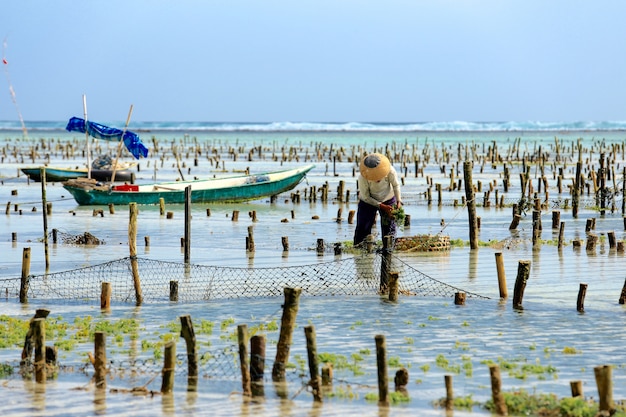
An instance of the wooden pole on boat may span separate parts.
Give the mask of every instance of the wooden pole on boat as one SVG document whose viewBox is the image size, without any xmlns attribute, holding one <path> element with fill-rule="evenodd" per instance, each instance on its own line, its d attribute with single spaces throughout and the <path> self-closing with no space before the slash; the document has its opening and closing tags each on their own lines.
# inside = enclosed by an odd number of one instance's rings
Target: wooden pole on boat
<svg viewBox="0 0 626 417">
<path fill-rule="evenodd" d="M 141 283 L 138 268 L 136 244 L 138 211 L 137 204 L 133 202 L 129 204 L 130 217 L 129 222 L 129 229 L 128 233 L 129 243 L 130 259 L 136 297 L 136 305 L 138 306 L 142 304 L 143 298 L 141 288 Z"/>
<path fill-rule="evenodd" d="M 48 243 L 47 222 L 47 213 L 46 206 L 47 202 L 46 191 L 46 170 L 43 166 L 40 170 L 41 181 L 42 193 L 43 219 L 44 239 L 45 266 L 46 271 L 48 271 L 50 265 L 49 258 L 49 247 Z"/>
<path fill-rule="evenodd" d="M 88 131 L 87 126 L 88 128 L 87 104 L 86 103 L 86 95 L 83 94 L 83 109 L 84 113 L 85 133 L 86 140 L 87 162 L 87 167 L 88 173 L 87 178 L 91 179 L 91 169 L 90 146 L 90 140 Z"/>
<path fill-rule="evenodd" d="M 113 167 L 113 171 L 111 177 L 111 185 L 114 182 L 117 168 L 117 166 L 120 154 L 121 154 L 122 146 L 124 143 L 124 137 L 129 124 L 133 109 L 133 105 L 131 103 L 130 107 L 125 126 L 123 130 L 121 139 L 120 140 L 117 148 L 117 152 Z"/>
<path fill-rule="evenodd" d="M 190 261 L 190 256 L 191 224 L 191 185 L 188 185 L 185 189 L 185 214 L 184 233 L 185 237 L 184 244 L 184 263 L 188 264 Z"/>
</svg>

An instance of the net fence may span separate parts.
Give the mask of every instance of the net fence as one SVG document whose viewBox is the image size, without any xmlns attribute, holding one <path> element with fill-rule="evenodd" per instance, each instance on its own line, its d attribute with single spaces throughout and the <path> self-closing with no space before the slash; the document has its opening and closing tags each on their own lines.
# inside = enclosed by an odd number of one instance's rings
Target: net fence
<svg viewBox="0 0 626 417">
<path fill-rule="evenodd" d="M 301 288 L 303 296 L 356 296 L 381 294 L 380 276 L 386 271 L 399 273 L 399 294 L 410 296 L 454 297 L 456 292 L 465 292 L 468 298 L 489 298 L 453 286 L 426 275 L 393 254 L 380 251 L 331 261 L 306 265 L 256 268 L 213 266 L 128 257 L 82 268 L 28 277 L 27 298 L 33 299 L 88 300 L 99 299 L 102 293 L 102 283 L 106 282 L 111 284 L 111 301 L 132 303 L 138 298 L 135 283 L 137 276 L 143 302 L 170 302 L 174 287 L 177 302 L 191 302 L 215 299 L 226 299 L 282 296 L 284 287 Z M 0 292 L 3 288 L 7 298 L 20 297 L 21 278 L 0 280 Z"/>
</svg>

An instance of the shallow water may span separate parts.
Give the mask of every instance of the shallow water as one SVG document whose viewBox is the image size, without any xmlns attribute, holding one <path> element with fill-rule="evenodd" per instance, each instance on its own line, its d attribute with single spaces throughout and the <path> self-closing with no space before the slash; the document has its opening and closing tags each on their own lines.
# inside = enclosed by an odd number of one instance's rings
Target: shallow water
<svg viewBox="0 0 626 417">
<path fill-rule="evenodd" d="M 302 392 L 299 379 L 291 379 L 288 401 L 279 399 L 268 381 L 265 403 L 245 404 L 235 392 L 240 390 L 236 367 L 219 380 L 202 379 L 197 394 L 187 394 L 185 372 L 178 374 L 174 396 L 138 397 L 127 394 L 106 394 L 106 402 L 97 397 L 89 383 L 90 373 L 62 372 L 41 391 L 32 383 L 15 376 L 0 383 L 0 411 L 6 415 L 276 415 L 385 415 L 375 404 L 365 401 L 365 394 L 376 392 L 375 334 L 386 335 L 388 355 L 409 368 L 411 403 L 392 407 L 392 414 L 445 415 L 429 403 L 445 396 L 444 374 L 453 373 L 455 396 L 469 395 L 482 402 L 491 396 L 487 360 L 521 364 L 535 364 L 554 367 L 554 373 L 530 374 L 523 380 L 502 370 L 504 390 L 522 389 L 568 396 L 570 380 L 583 380 L 585 396 L 597 397 L 593 367 L 612 363 L 615 398 L 626 399 L 626 356 L 623 352 L 626 309 L 617 303 L 624 280 L 624 255 L 608 247 L 605 234 L 613 230 L 618 240 L 624 239 L 624 222 L 619 210 L 603 215 L 584 207 L 577 218 L 554 204 L 542 214 L 544 240 L 555 241 L 558 233 L 551 229 L 551 209 L 559 209 L 565 226 L 565 248 L 548 243 L 532 249 L 530 212 L 514 232 L 509 231 L 511 208 L 478 208 L 481 219 L 480 241 L 492 243 L 477 250 L 457 246 L 448 252 L 399 254 L 401 259 L 430 277 L 471 292 L 487 296 L 488 300 L 468 299 L 466 306 L 455 306 L 450 298 L 403 297 L 394 305 L 376 296 L 302 297 L 290 359 L 307 357 L 302 327 L 310 323 L 316 325 L 318 352 L 361 356 L 362 376 L 346 371 L 336 372 L 336 388 L 352 389 L 357 399 L 331 398 L 320 408 L 314 408 L 310 393 Z M 320 257 L 315 250 L 317 238 L 327 243 L 351 241 L 355 226 L 347 223 L 348 210 L 356 210 L 355 188 L 351 162 L 337 164 L 335 177 L 331 162 L 318 164 L 300 190 L 329 181 L 331 193 L 342 179 L 353 196 L 349 203 L 292 203 L 287 193 L 274 204 L 264 200 L 241 204 L 194 205 L 193 209 L 191 262 L 206 265 L 249 267 L 306 265 L 334 259 L 331 249 Z M 218 323 L 233 318 L 226 331 L 203 337 L 212 344 L 200 351 L 232 346 L 232 341 L 224 339 L 239 323 L 254 324 L 280 321 L 281 298 L 261 298 L 178 304 L 114 305 L 110 314 L 101 313 L 97 301 L 69 302 L 31 300 L 26 307 L 12 299 L 0 301 L 0 313 L 29 319 L 36 308 L 50 308 L 52 317 L 62 316 L 65 321 L 90 315 L 102 320 L 135 317 L 142 322 L 141 339 L 156 340 L 167 331 L 163 324 L 176 322 L 179 316 L 190 313 L 195 323 L 205 319 Z M 76 236 L 87 231 L 105 241 L 104 245 L 88 247 L 50 243 L 50 272 L 79 268 L 128 256 L 128 210 L 117 206 L 113 215 L 104 206 L 104 217 L 93 216 L 93 207 L 78 207 L 59 184 L 48 184 L 45 194 L 54 207 L 47 226 Z M 0 166 L 4 180 L 0 188 L 0 202 L 11 202 L 10 213 L 1 217 L 0 279 L 20 277 L 23 248 L 32 249 L 31 274 L 45 273 L 40 183 L 27 183 L 24 177 L 11 177 L 20 164 L 8 162 Z M 426 187 L 426 178 L 407 175 L 404 188 L 406 213 L 411 215 L 411 226 L 398 235 L 441 234 L 468 241 L 467 210 L 460 205 L 428 206 L 422 195 Z M 165 208 L 174 212 L 173 220 L 160 216 L 158 207 L 140 206 L 138 229 L 138 256 L 182 263 L 184 254 L 180 244 L 184 225 L 182 205 Z M 531 273 L 524 294 L 524 311 L 511 309 L 513 288 L 519 260 L 531 260 Z M 108 387 L 125 388 L 144 385 L 156 375 L 149 389 L 160 390 L 159 365 L 154 365 L 137 378 L 115 378 Z M 586 239 L 585 225 L 587 218 L 596 218 L 596 233 L 604 237 L 595 252 L 572 248 L 572 239 Z M 509 299 L 500 302 L 494 253 L 502 252 L 508 283 Z M 269 161 L 226 161 L 229 170 L 243 170 L 249 165 L 257 172 L 280 168 L 280 163 Z M 60 360 L 62 364 L 80 365 L 91 346 L 83 346 Z M 575 311 L 580 282 L 588 284 L 584 314 Z M 257 250 L 251 255 L 244 248 L 249 226 L 253 226 Z M 21 348 L 0 350 L 0 361 L 15 361 Z M 448 182 L 435 165 L 429 165 L 425 174 L 444 184 Z M 177 177 L 174 166 L 165 166 L 157 172 L 159 180 Z M 275 354 L 276 332 L 268 332 L 268 359 Z M 486 183 L 500 176 L 488 170 L 473 177 Z M 146 182 L 155 173 L 144 166 L 137 179 Z M 121 348 L 111 348 L 110 358 L 122 362 L 124 355 Z M 205 163 L 198 168 L 199 174 L 220 175 Z M 437 366 L 438 354 L 449 360 L 450 370 Z M 281 236 L 289 237 L 290 252 L 282 252 Z M 461 193 L 445 193 L 445 200 L 461 199 Z M 520 188 L 512 188 L 507 199 L 515 200 Z M 256 210 L 258 222 L 253 223 L 247 213 Z M 233 210 L 240 210 L 238 222 L 231 221 Z M 336 222 L 338 208 L 343 208 L 342 222 Z M 150 236 L 150 247 L 143 246 L 143 236 Z M 378 135 L 368 142 L 386 143 Z M 152 352 L 138 352 L 139 357 L 149 358 Z M 475 409 L 470 415 L 489 414 Z M 178 342 L 179 354 L 185 345 Z M 14 231 L 18 241 L 10 241 Z"/>
</svg>

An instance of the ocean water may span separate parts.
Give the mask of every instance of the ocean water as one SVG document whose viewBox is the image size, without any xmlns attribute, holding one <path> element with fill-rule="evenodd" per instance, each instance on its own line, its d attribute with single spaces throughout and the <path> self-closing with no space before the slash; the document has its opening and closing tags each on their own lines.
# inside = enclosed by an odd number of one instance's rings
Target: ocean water
<svg viewBox="0 0 626 417">
<path fill-rule="evenodd" d="M 614 394 L 617 399 L 626 399 L 625 308 L 617 303 L 624 281 L 624 254 L 608 247 L 607 234 L 613 231 L 617 240 L 624 240 L 621 188 L 626 123 L 465 123 L 363 124 L 292 123 L 246 124 L 212 123 L 143 123 L 132 124 L 152 153 L 138 163 L 137 182 L 174 180 L 180 176 L 172 150 L 181 154 L 182 173 L 188 178 L 230 175 L 247 169 L 259 173 L 313 162 L 317 166 L 295 190 L 300 192 L 329 183 L 331 201 L 293 203 L 288 192 L 271 205 L 268 199 L 238 204 L 193 205 L 191 263 L 246 268 L 310 265 L 334 260 L 332 252 L 319 256 L 315 250 L 317 238 L 329 244 L 351 241 L 355 226 L 347 223 L 347 212 L 357 209 L 354 153 L 376 150 L 388 151 L 400 158 L 393 163 L 404 178 L 403 199 L 412 224 L 398 235 L 443 234 L 454 240 L 469 241 L 467 208 L 462 205 L 463 190 L 444 190 L 441 206 L 433 189 L 433 204 L 428 204 L 425 195 L 431 181 L 446 188 L 451 184 L 450 169 L 461 179 L 465 149 L 473 149 L 473 182 L 482 182 L 483 192 L 493 183 L 507 205 L 496 208 L 493 192 L 490 207 L 479 206 L 481 248 L 471 251 L 466 244 L 442 253 L 396 253 L 405 262 L 432 278 L 490 298 L 470 301 L 463 308 L 444 298 L 403 297 L 394 305 L 379 297 L 303 297 L 290 358 L 307 358 L 301 327 L 315 324 L 319 351 L 361 358 L 362 376 L 346 370 L 337 373 L 336 392 L 354 391 L 352 398 L 336 395 L 317 408 L 298 380 L 290 382 L 288 399 L 280 399 L 269 382 L 262 403 L 243 402 L 237 377 L 202 380 L 197 394 L 186 393 L 184 372 L 177 375 L 174 395 L 149 397 L 109 393 L 101 399 L 88 384 L 91 373 L 62 372 L 44 388 L 15 375 L 0 383 L 0 411 L 5 415 L 377 415 L 386 413 L 364 397 L 376 390 L 374 335 L 385 334 L 390 356 L 409 368 L 411 402 L 391 407 L 390 415 L 445 415 L 430 402 L 445 396 L 444 374 L 453 373 L 455 394 L 484 401 L 490 397 L 487 361 L 544 366 L 554 371 L 524 377 L 503 371 L 504 391 L 519 389 L 568 396 L 570 380 L 583 380 L 585 396 L 597 398 L 592 367 L 613 364 Z M 14 122 L 1 122 L 2 162 L 0 166 L 0 201 L 6 209 L 0 224 L 0 280 L 20 277 L 23 249 L 31 247 L 31 274 L 45 274 L 41 184 L 28 181 L 18 170 L 24 165 L 78 166 L 84 164 L 84 136 L 63 131 L 64 122 L 28 123 L 28 139 Z M 0 314 L 29 319 L 36 308 L 48 308 L 68 321 L 91 314 L 97 321 L 136 317 L 142 324 L 141 340 L 156 341 L 167 331 L 162 324 L 176 321 L 180 315 L 191 314 L 195 324 L 203 320 L 232 323 L 224 330 L 201 338 L 212 349 L 233 345 L 227 336 L 240 322 L 252 325 L 280 320 L 281 298 L 214 300 L 203 303 L 116 305 L 109 314 L 101 312 L 96 300 L 32 300 L 24 307 L 13 298 L 0 300 Z M 87 231 L 106 242 L 101 246 L 49 245 L 50 272 L 71 270 L 128 256 L 128 210 L 117 206 L 113 215 L 104 207 L 78 206 L 60 184 L 46 184 L 46 198 L 54 207 L 47 226 L 75 236 Z M 531 213 L 526 213 L 516 231 L 509 231 L 513 202 L 519 201 L 521 163 L 510 163 L 512 183 L 507 194 L 502 189 L 502 164 L 492 163 L 487 151 L 495 143 L 503 156 L 508 152 L 533 153 L 540 147 L 550 153 L 544 172 L 551 188 L 542 215 L 544 245 L 533 249 Z M 183 206 L 169 206 L 173 219 L 161 217 L 157 206 L 139 206 L 138 257 L 183 263 L 180 239 L 184 234 Z M 578 218 L 572 217 L 570 193 L 554 189 L 559 168 L 570 184 L 580 144 L 587 171 L 597 170 L 600 152 L 610 158 L 615 190 L 603 215 L 598 211 L 593 194 L 584 193 Z M 531 275 L 524 293 L 524 311 L 512 310 L 511 299 L 519 261 L 531 260 Z M 108 387 L 128 388 L 149 383 L 149 389 L 159 390 L 158 365 L 136 379 L 113 378 Z M 595 218 L 600 244 L 593 253 L 571 245 L 574 239 L 586 240 L 586 220 Z M 509 299 L 500 301 L 494 254 L 502 253 L 508 281 Z M 559 250 L 554 243 L 559 231 L 551 228 L 552 211 L 560 211 L 566 246 Z M 61 363 L 78 366 L 91 346 L 87 345 L 63 356 Z M 575 310 L 580 282 L 588 284 L 584 314 Z M 338 202 L 334 193 L 341 180 L 352 194 L 348 202 Z M 254 227 L 256 250 L 252 255 L 244 249 L 249 225 Z M 22 348 L 0 349 L 1 362 L 13 362 Z M 412 163 L 402 164 L 402 153 L 410 158 L 418 154 L 423 171 L 416 174 Z M 538 166 L 529 161 L 532 185 L 538 190 L 541 174 Z M 95 143 L 93 150 L 114 153 L 116 143 Z M 129 341 L 109 355 L 119 362 Z M 490 415 L 476 407 L 472 412 L 455 411 L 455 415 Z M 281 237 L 288 236 L 291 250 L 282 252 Z M 94 208 L 104 209 L 104 216 L 93 215 Z M 253 223 L 248 214 L 255 210 L 258 221 Z M 277 340 L 277 333 L 268 331 L 268 340 Z M 150 247 L 142 245 L 144 236 L 150 236 Z M 234 210 L 240 211 L 238 222 L 231 219 Z M 484 193 L 476 193 L 477 202 L 483 203 Z M 442 357 L 449 361 L 448 369 L 440 365 Z M 268 341 L 268 356 L 276 349 Z M 152 352 L 138 352 L 146 359 Z M 561 146 L 557 162 L 555 146 Z M 342 208 L 342 222 L 336 221 Z"/>
</svg>

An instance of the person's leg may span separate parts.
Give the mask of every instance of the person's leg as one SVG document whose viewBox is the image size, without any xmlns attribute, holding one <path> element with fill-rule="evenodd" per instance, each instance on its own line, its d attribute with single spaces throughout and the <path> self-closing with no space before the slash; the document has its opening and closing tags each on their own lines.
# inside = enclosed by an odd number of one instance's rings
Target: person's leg
<svg viewBox="0 0 626 417">
<path fill-rule="evenodd" d="M 357 212 L 357 221 L 354 238 L 354 244 L 355 246 L 359 244 L 369 235 L 374 224 L 375 218 L 378 208 L 359 200 Z"/>
</svg>

